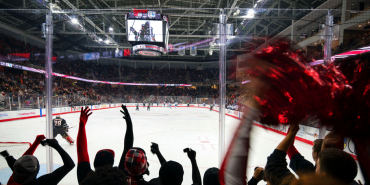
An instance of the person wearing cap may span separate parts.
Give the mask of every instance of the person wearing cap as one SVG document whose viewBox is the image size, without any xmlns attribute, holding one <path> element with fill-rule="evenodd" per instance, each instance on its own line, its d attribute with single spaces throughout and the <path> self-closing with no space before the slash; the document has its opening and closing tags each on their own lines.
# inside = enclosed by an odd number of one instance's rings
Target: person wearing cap
<svg viewBox="0 0 370 185">
<path fill-rule="evenodd" d="M 32 155 L 42 140 L 46 137 L 42 135 L 38 135 L 35 141 L 28 150 L 24 153 L 22 157 L 16 160 L 5 151 L 1 152 L 1 155 L 5 157 L 9 166 L 13 172 L 13 174 L 10 178 L 7 184 L 10 185 L 22 184 L 25 185 L 56 185 L 73 169 L 75 165 L 73 161 L 66 151 L 58 144 L 57 140 L 53 139 L 46 139 L 45 143 L 56 150 L 60 155 L 64 163 L 64 165 L 60 167 L 53 172 L 42 176 L 36 179 L 38 172 L 39 174 L 40 167 L 38 159 Z"/>
<path fill-rule="evenodd" d="M 68 128 L 69 128 L 67 124 L 65 119 L 61 118 L 60 114 L 59 116 L 58 114 L 54 120 L 53 118 L 53 136 L 54 140 L 55 138 L 59 133 L 70 145 L 73 145 L 75 141 L 74 141 L 68 133 Z"/>
<path fill-rule="evenodd" d="M 81 109 L 79 128 L 77 139 L 77 154 L 78 158 L 77 173 L 78 183 L 81 184 L 88 175 L 89 173 L 94 171 L 91 168 L 88 152 L 87 145 L 86 129 L 85 128 L 88 118 L 92 113 L 88 107 Z M 127 106 L 122 105 L 121 113 L 124 114 L 124 118 L 126 121 L 126 125 L 127 127 L 124 142 L 124 150 L 118 168 L 124 171 L 124 157 L 128 151 L 133 145 L 133 134 L 132 123 L 131 118 L 126 107 Z M 102 150 L 98 151 L 95 157 L 94 162 L 94 168 L 97 169 L 103 167 L 109 167 L 113 168 L 115 154 L 113 150 L 107 149 Z"/>
<path fill-rule="evenodd" d="M 127 153 L 125 157 L 124 164 L 124 169 L 121 169 L 130 177 L 131 185 L 143 185 L 154 184 L 149 182 L 143 179 L 145 178 L 142 176 L 146 174 L 149 175 L 149 169 L 148 171 L 149 164 L 147 161 L 146 153 L 143 149 L 136 147 L 132 147 Z"/>
</svg>

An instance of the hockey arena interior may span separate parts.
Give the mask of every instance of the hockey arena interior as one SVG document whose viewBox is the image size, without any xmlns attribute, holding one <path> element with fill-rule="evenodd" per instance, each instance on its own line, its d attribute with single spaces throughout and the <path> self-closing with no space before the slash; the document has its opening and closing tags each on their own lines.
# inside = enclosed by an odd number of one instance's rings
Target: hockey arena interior
<svg viewBox="0 0 370 185">
<path fill-rule="evenodd" d="M 365 0 L 16 0 L 0 0 L 0 185 L 26 184 L 31 185 L 179 185 L 183 184 L 206 185 L 233 185 L 342 184 L 361 185 L 370 183 L 370 1 Z"/>
</svg>

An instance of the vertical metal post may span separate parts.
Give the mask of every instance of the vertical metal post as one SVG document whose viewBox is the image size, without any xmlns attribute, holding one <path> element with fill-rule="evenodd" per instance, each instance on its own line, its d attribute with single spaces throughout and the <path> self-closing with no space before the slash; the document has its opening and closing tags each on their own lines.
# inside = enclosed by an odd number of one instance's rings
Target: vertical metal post
<svg viewBox="0 0 370 185">
<path fill-rule="evenodd" d="M 21 99 L 19 94 L 18 96 L 18 104 L 19 108 L 18 108 L 20 111 L 21 107 Z"/>
<path fill-rule="evenodd" d="M 221 167 L 225 152 L 225 102 L 226 86 L 225 82 L 226 78 L 226 21 L 225 23 L 226 16 L 224 10 L 222 9 L 220 13 L 220 22 L 219 26 L 220 32 L 219 38 L 220 36 L 220 44 L 219 65 L 219 87 L 220 85 L 219 92 L 220 101 L 219 118 L 219 167 Z"/>
<path fill-rule="evenodd" d="M 52 10 L 51 9 L 50 8 L 49 13 L 46 14 L 46 37 L 45 58 L 45 72 L 46 90 L 45 94 L 46 96 L 46 108 L 45 106 L 46 114 L 46 138 L 51 139 L 53 138 L 52 114 L 52 45 L 53 41 L 52 39 L 53 35 L 53 31 Z M 47 173 L 51 173 L 53 170 L 53 159 L 52 148 L 48 146 L 47 147 L 46 153 Z"/>
<path fill-rule="evenodd" d="M 324 63 L 325 65 L 329 65 L 331 62 L 332 41 L 333 37 L 333 17 L 331 14 L 331 10 L 328 10 L 328 14 L 326 18 L 325 35 L 324 55 Z M 320 124 L 319 133 L 319 139 L 324 139 L 324 138 L 326 134 L 326 126 L 321 126 Z"/>
<path fill-rule="evenodd" d="M 40 104 L 39 97 L 37 97 L 38 107 L 39 108 L 40 108 Z"/>
<path fill-rule="evenodd" d="M 326 40 L 325 38 L 324 53 L 324 63 L 325 65 L 329 65 L 331 62 L 331 54 L 332 48 L 333 30 L 333 17 L 331 14 L 331 10 L 328 10 L 328 14 L 326 17 L 325 35 Z"/>
<path fill-rule="evenodd" d="M 9 98 L 9 99 L 10 111 L 12 107 L 12 102 L 10 97 Z"/>
</svg>

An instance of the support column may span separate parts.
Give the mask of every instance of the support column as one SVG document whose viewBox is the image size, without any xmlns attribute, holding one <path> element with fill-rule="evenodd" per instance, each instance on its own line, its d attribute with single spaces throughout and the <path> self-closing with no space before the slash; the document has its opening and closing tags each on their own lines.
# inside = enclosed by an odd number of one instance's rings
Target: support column
<svg viewBox="0 0 370 185">
<path fill-rule="evenodd" d="M 290 41 L 291 39 L 291 45 L 293 45 L 295 41 L 295 37 L 297 32 L 297 26 L 294 25 L 295 21 L 296 20 L 292 20 L 291 32 L 291 36 Z"/>
<path fill-rule="evenodd" d="M 46 98 L 46 108 L 45 106 L 46 114 L 46 138 L 51 139 L 53 138 L 52 112 L 52 47 L 53 39 L 52 41 L 53 33 L 52 10 L 50 9 L 46 16 L 46 26 L 45 24 L 46 32 L 46 40 L 45 45 L 46 43 L 45 52 L 45 68 L 46 94 L 45 92 Z M 53 170 L 53 159 L 52 148 L 48 146 L 47 145 L 46 156 L 46 161 L 47 173 L 51 173 Z M 50 7 L 52 7 L 51 5 L 50 3 Z"/>
<path fill-rule="evenodd" d="M 326 17 L 325 36 L 324 55 L 324 63 L 325 65 L 329 65 L 332 61 L 331 62 L 331 57 L 333 33 L 333 17 L 330 10 L 328 10 L 328 13 Z M 324 139 L 324 138 L 326 134 L 326 126 L 322 126 L 320 123 L 319 134 L 319 139 Z"/>
<path fill-rule="evenodd" d="M 328 14 L 326 17 L 325 35 L 324 55 L 324 63 L 327 65 L 331 63 L 331 54 L 332 48 L 333 30 L 333 17 L 330 10 L 328 10 Z"/>
<path fill-rule="evenodd" d="M 219 100 L 220 98 L 219 106 L 220 104 L 219 111 L 219 167 L 221 167 L 223 158 L 224 158 L 225 152 L 225 104 L 226 86 L 225 81 L 226 83 L 226 21 L 225 23 L 226 16 L 224 11 L 222 8 L 222 10 L 219 16 L 220 16 L 220 22 L 219 26 L 220 32 L 220 44 L 219 65 L 219 88 L 220 86 L 219 93 Z"/>
<path fill-rule="evenodd" d="M 350 17 L 350 12 L 346 10 L 350 10 L 351 6 L 351 3 L 346 1 L 349 1 L 347 0 L 342 0 L 342 5 L 341 20 L 339 40 L 339 44 L 342 44 L 344 41 L 344 30 L 341 25 L 343 25 L 347 19 L 348 20 Z"/>
</svg>

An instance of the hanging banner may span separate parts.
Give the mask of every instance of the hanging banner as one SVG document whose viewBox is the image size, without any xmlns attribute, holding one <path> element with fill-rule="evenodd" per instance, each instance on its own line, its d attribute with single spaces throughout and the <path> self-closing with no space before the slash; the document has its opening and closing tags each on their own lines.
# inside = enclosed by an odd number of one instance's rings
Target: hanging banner
<svg viewBox="0 0 370 185">
<path fill-rule="evenodd" d="M 179 49 L 178 53 L 180 56 L 184 56 L 185 54 L 185 46 L 180 46 L 180 51 Z"/>
<path fill-rule="evenodd" d="M 196 46 L 192 46 L 190 49 L 190 55 L 192 56 L 196 56 L 197 54 L 197 47 Z"/>
</svg>

